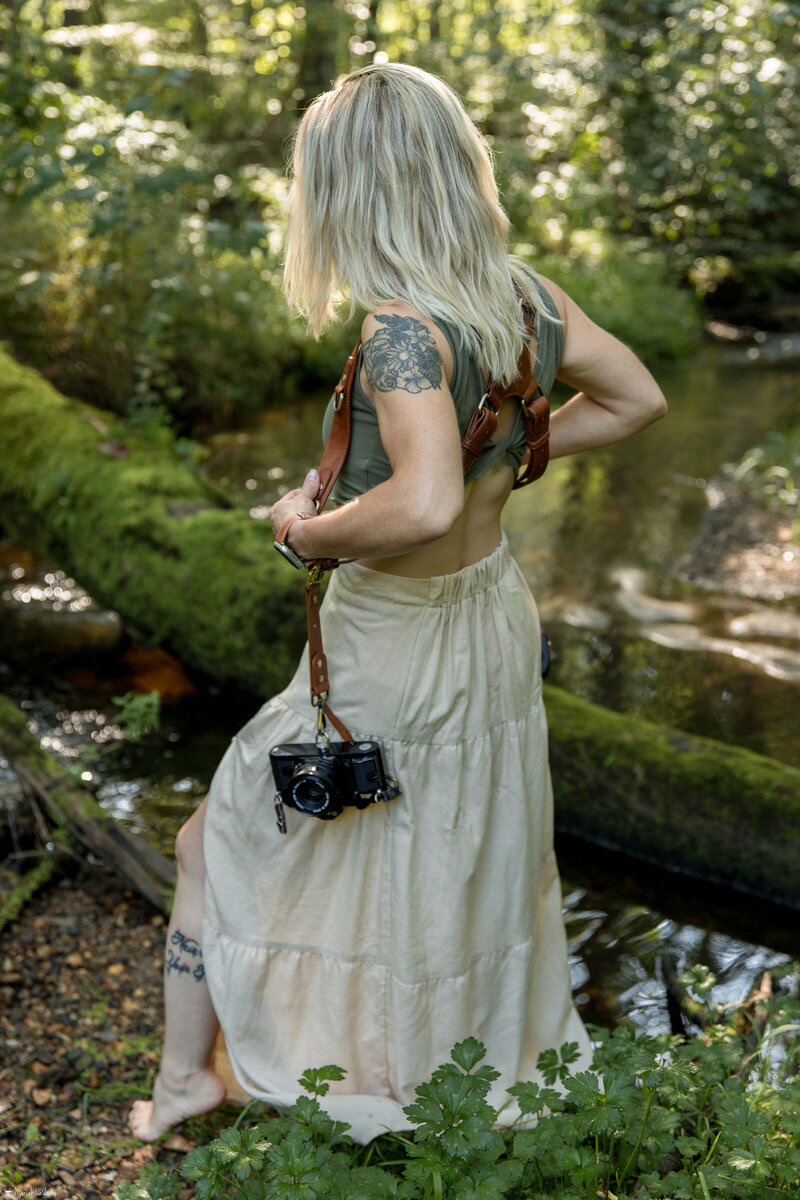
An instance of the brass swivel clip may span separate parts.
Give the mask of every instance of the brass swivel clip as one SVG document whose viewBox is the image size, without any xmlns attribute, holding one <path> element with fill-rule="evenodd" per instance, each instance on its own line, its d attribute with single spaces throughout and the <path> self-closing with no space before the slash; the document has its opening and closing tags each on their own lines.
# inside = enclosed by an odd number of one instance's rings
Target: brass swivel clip
<svg viewBox="0 0 800 1200">
<path fill-rule="evenodd" d="M 315 737 L 315 743 L 318 749 L 325 750 L 329 749 L 330 742 L 324 708 L 327 701 L 328 692 L 324 692 L 320 696 L 312 695 L 312 704 L 317 710 L 317 725 Z"/>
</svg>

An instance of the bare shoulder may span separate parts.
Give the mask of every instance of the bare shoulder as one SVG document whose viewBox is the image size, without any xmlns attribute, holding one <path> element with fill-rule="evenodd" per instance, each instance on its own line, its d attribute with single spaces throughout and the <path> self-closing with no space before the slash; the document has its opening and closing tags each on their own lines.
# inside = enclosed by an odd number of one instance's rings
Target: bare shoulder
<svg viewBox="0 0 800 1200">
<path fill-rule="evenodd" d="M 666 410 L 666 402 L 658 384 L 650 372 L 629 347 L 589 318 L 561 286 L 542 276 L 537 276 L 553 298 L 561 317 L 564 329 L 564 346 L 557 378 L 609 407 L 614 406 L 619 412 L 624 404 L 639 411 L 647 408 L 660 417 Z"/>
<path fill-rule="evenodd" d="M 363 364 L 369 387 L 375 393 L 402 391 L 415 394 L 425 391 L 446 388 L 453 371 L 452 354 L 447 338 L 437 323 L 406 303 L 396 302 L 375 307 L 365 318 L 362 327 Z"/>
<path fill-rule="evenodd" d="M 552 280 L 538 273 L 534 273 L 536 280 L 547 292 L 551 297 L 555 304 L 562 322 L 565 322 L 567 318 L 567 308 L 572 302 L 563 288 Z"/>
<path fill-rule="evenodd" d="M 623 364 L 634 357 L 629 349 L 615 337 L 592 320 L 558 283 L 538 274 L 537 279 L 545 287 L 555 303 L 562 321 L 564 332 L 564 345 L 558 377 L 566 382 L 578 381 L 577 373 L 583 381 L 586 372 L 601 364 Z"/>
</svg>

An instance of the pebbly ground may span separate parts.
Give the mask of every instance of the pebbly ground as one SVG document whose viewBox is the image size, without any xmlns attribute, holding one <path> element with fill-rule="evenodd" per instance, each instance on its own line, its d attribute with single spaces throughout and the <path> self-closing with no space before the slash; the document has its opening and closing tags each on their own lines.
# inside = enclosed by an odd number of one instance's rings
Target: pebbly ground
<svg viewBox="0 0 800 1200">
<path fill-rule="evenodd" d="M 149 1095 L 162 1033 L 161 976 L 165 920 L 101 864 L 84 865 L 74 879 L 64 879 L 34 897 L 14 924 L 0 935 L 0 1199 L 27 1200 L 42 1196 L 55 1200 L 96 1200 L 110 1196 L 118 1182 L 134 1178 L 145 1164 L 155 1159 L 165 1167 L 179 1164 L 184 1153 L 234 1121 L 242 1109 L 224 1105 L 213 1114 L 185 1123 L 180 1131 L 155 1148 L 137 1143 L 127 1131 L 126 1118 L 132 1099 Z"/>
</svg>

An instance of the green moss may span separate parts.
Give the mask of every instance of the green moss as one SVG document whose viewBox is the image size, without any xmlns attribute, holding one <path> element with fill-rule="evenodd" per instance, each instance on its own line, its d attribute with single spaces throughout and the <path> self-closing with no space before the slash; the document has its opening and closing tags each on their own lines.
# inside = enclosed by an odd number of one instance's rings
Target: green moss
<svg viewBox="0 0 800 1200">
<path fill-rule="evenodd" d="M 9 924 L 14 921 L 34 894 L 49 881 L 55 872 L 59 862 L 59 855 L 53 850 L 33 868 L 27 872 L 3 899 L 0 905 L 0 932 Z"/>
<path fill-rule="evenodd" d="M 69 571 L 101 602 L 119 611 L 126 620 L 168 644 L 189 664 L 223 681 L 238 682 L 265 694 L 281 688 L 291 675 L 303 637 L 302 588 L 297 574 L 273 553 L 271 529 L 221 500 L 219 493 L 180 461 L 170 447 L 127 435 L 128 456 L 116 459 L 104 450 L 109 434 L 96 428 L 104 414 L 58 394 L 41 376 L 0 352 L 0 419 L 5 433 L 0 451 L 0 512 L 6 528 Z"/>
<path fill-rule="evenodd" d="M 632 855 L 800 908 L 800 771 L 744 749 L 677 732 L 631 716 L 613 713 L 548 685 L 546 695 L 558 827 L 597 842 L 621 848 Z"/>
<path fill-rule="evenodd" d="M 0 694 L 0 754 L 33 770 L 42 770 L 55 761 L 40 747 L 38 741 L 27 731 L 27 719 L 24 713 L 6 697 Z"/>
</svg>

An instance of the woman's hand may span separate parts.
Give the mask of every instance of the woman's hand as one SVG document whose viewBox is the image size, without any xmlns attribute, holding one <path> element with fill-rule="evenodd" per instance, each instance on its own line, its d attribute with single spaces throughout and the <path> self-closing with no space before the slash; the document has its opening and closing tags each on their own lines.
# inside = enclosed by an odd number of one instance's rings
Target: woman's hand
<svg viewBox="0 0 800 1200">
<path fill-rule="evenodd" d="M 312 516 L 316 514 L 315 502 L 319 488 L 319 477 L 316 469 L 312 468 L 307 474 L 301 487 L 293 489 L 282 496 L 269 510 L 269 517 L 276 536 L 282 526 L 289 517 L 301 514 Z"/>
</svg>

